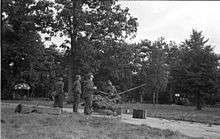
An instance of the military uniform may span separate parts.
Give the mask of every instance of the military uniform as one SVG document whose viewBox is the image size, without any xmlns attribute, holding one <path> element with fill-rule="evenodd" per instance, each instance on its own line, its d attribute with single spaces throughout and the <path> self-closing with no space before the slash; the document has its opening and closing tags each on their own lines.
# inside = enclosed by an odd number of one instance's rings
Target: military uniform
<svg viewBox="0 0 220 139">
<path fill-rule="evenodd" d="M 78 107 L 80 100 L 80 96 L 82 92 L 81 91 L 81 84 L 79 80 L 76 80 L 73 85 L 73 92 L 74 98 L 73 107 L 73 111 L 76 112 L 78 111 Z"/>
<path fill-rule="evenodd" d="M 108 85 L 106 88 L 106 92 L 110 95 L 108 96 L 112 96 L 116 94 L 117 92 L 116 88 L 114 88 L 116 87 L 112 85 Z"/>
<path fill-rule="evenodd" d="M 109 95 L 108 96 L 109 99 L 111 99 L 115 98 L 117 102 L 120 98 L 120 97 L 117 93 L 117 91 L 115 87 L 116 86 L 114 86 L 110 84 L 106 87 L 106 91 Z"/>
<path fill-rule="evenodd" d="M 63 81 L 59 81 L 55 83 L 55 91 L 56 93 L 54 97 L 55 101 L 54 99 L 54 107 L 58 107 L 63 108 L 64 94 L 64 85 Z"/>
<path fill-rule="evenodd" d="M 86 81 L 85 82 L 84 91 L 85 105 L 84 113 L 88 115 L 89 114 L 91 114 L 92 110 L 92 99 L 94 91 L 94 87 L 95 87 L 93 82 L 92 80 L 88 80 Z"/>
</svg>

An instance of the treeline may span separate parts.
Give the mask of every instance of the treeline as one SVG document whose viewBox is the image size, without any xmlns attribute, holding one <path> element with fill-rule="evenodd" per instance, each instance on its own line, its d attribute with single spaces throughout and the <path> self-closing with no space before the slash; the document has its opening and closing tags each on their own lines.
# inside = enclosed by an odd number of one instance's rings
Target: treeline
<svg viewBox="0 0 220 139">
<path fill-rule="evenodd" d="M 173 103 L 174 94 L 179 94 L 183 97 L 187 98 L 192 103 L 197 103 L 198 108 L 200 108 L 200 103 L 209 104 L 215 103 L 219 97 L 220 74 L 219 63 L 219 56 L 214 53 L 212 46 L 208 45 L 208 41 L 201 32 L 193 30 L 191 35 L 179 45 L 174 42 L 167 43 L 164 38 L 160 38 L 156 41 L 144 40 L 137 44 L 128 44 L 124 40 L 135 37 L 137 29 L 137 19 L 131 16 L 128 8 L 123 9 L 118 5 L 89 0 L 76 0 L 72 1 L 64 0 L 57 0 L 54 2 L 47 1 L 21 0 L 2 0 L 2 56 L 1 60 L 2 66 L 1 75 L 2 98 L 8 98 L 13 90 L 14 85 L 21 82 L 26 82 L 30 85 L 33 96 L 38 97 L 49 97 L 56 77 L 63 76 L 65 80 L 65 91 L 70 93 L 74 75 L 79 74 L 84 75 L 89 72 L 95 73 L 95 84 L 102 90 L 106 80 L 111 80 L 120 92 L 147 82 L 146 86 L 123 95 L 124 101 L 134 100 L 149 103 Z M 52 45 L 46 49 L 39 33 L 47 33 L 49 37 L 44 38 L 49 41 L 51 37 L 58 35 L 68 37 L 61 46 Z"/>
</svg>

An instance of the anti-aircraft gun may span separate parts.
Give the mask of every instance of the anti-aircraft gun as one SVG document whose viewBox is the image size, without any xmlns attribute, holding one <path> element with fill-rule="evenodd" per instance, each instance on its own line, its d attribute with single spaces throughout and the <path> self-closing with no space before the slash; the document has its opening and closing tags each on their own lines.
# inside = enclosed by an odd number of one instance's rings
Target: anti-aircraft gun
<svg viewBox="0 0 220 139">
<path fill-rule="evenodd" d="M 113 95 L 109 95 L 109 94 L 102 91 L 96 91 L 93 97 L 93 110 L 96 111 L 104 110 L 108 110 L 112 111 L 113 115 L 115 115 L 116 116 L 121 114 L 121 107 L 117 105 L 117 102 L 121 103 L 121 99 L 120 95 L 124 94 L 131 91 L 144 86 L 147 84 L 143 84 L 141 85 L 130 89 Z"/>
</svg>

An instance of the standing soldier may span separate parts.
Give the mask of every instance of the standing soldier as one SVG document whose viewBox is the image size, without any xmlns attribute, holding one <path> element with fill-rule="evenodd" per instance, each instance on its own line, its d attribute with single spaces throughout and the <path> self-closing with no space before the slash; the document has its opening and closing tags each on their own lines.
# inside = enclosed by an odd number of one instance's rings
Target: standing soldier
<svg viewBox="0 0 220 139">
<path fill-rule="evenodd" d="M 96 89 L 98 88 L 95 86 L 94 87 L 93 79 L 94 77 L 92 73 L 89 73 L 87 76 L 87 81 L 85 81 L 84 91 L 85 105 L 84 112 L 87 116 L 88 115 L 92 113 L 92 97 L 95 90 Z"/>
<path fill-rule="evenodd" d="M 78 111 L 78 107 L 80 100 L 80 96 L 82 92 L 81 91 L 81 85 L 80 80 L 81 82 L 81 76 L 80 75 L 76 75 L 76 80 L 73 85 L 74 98 L 73 107 L 73 112 L 77 112 Z"/>
<path fill-rule="evenodd" d="M 64 84 L 63 79 L 61 76 L 59 79 L 58 77 L 58 81 L 55 83 L 55 87 L 54 102 L 54 107 L 58 107 L 58 111 L 60 115 L 62 112 L 64 97 Z"/>
</svg>

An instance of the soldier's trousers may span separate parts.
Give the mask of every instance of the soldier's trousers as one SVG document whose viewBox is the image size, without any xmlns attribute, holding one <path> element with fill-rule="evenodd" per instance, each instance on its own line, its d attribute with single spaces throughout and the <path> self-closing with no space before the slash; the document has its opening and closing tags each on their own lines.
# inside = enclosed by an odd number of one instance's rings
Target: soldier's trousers
<svg viewBox="0 0 220 139">
<path fill-rule="evenodd" d="M 88 115 L 92 113 L 92 95 L 89 95 L 85 97 L 85 103 L 84 114 Z"/>
<path fill-rule="evenodd" d="M 80 101 L 80 94 L 79 93 L 75 93 L 74 96 L 73 108 L 73 112 L 78 112 L 78 108 Z"/>
</svg>

